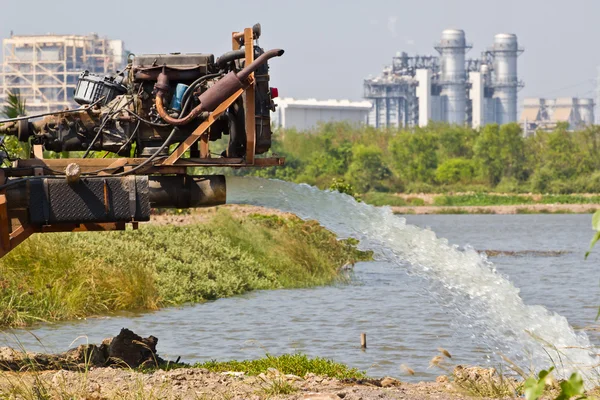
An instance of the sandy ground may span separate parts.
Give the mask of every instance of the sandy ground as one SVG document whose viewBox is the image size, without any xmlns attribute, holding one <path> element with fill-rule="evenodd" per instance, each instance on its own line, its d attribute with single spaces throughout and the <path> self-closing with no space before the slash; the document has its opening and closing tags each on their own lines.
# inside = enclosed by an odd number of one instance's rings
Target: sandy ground
<svg viewBox="0 0 600 400">
<path fill-rule="evenodd" d="M 526 204 L 522 205 L 486 206 L 414 206 L 392 207 L 392 211 L 396 214 L 417 214 L 421 215 L 428 214 L 500 214 L 535 213 L 592 213 L 600 209 L 600 204 Z M 198 209 L 192 210 L 184 214 L 172 214 L 152 215 L 151 224 L 164 225 L 191 224 L 205 222 L 209 219 L 221 208 L 227 209 L 235 215 L 263 214 L 289 216 L 292 214 L 282 212 L 277 210 L 254 206 L 234 205 L 227 205 L 212 208 Z"/>
<path fill-rule="evenodd" d="M 236 205 L 225 205 L 216 207 L 192 209 L 185 213 L 179 214 L 167 213 L 159 215 L 152 215 L 151 218 L 150 223 L 157 225 L 182 225 L 206 222 L 220 209 L 226 209 L 234 215 L 243 216 L 253 214 L 288 216 L 292 216 L 294 214 L 285 213 L 275 209 L 270 209 L 256 206 Z"/>
<path fill-rule="evenodd" d="M 471 397 L 457 391 L 454 386 L 443 379 L 439 382 L 410 384 L 404 383 L 391 378 L 377 379 L 361 382 L 348 382 L 308 374 L 304 377 L 280 374 L 275 370 L 256 376 L 245 376 L 238 373 L 212 373 L 202 369 L 180 369 L 147 373 L 108 368 L 97 368 L 84 373 L 65 371 L 52 371 L 32 373 L 1 373 L 0 378 L 0 396 L 20 393 L 21 390 L 42 395 L 34 398 L 107 399 L 232 399 L 303 399 L 324 400 L 419 399 L 435 400 L 442 399 L 467 399 Z"/>
<path fill-rule="evenodd" d="M 529 213 L 593 213 L 600 208 L 600 204 L 525 204 L 521 205 L 480 206 L 414 206 L 392 207 L 394 214 L 450 214 L 454 213 L 459 214 L 467 213 L 472 214 L 506 214 Z"/>
</svg>

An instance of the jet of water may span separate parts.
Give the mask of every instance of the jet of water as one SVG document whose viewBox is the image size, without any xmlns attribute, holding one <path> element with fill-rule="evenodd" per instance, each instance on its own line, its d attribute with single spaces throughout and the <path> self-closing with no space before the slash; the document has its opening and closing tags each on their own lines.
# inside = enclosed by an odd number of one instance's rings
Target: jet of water
<svg viewBox="0 0 600 400">
<path fill-rule="evenodd" d="M 323 191 L 308 185 L 246 177 L 227 177 L 227 203 L 263 206 L 293 213 L 303 219 L 315 220 L 341 238 L 352 237 L 360 241 L 359 248 L 363 250 L 372 250 L 376 259 L 404 268 L 410 273 L 429 279 L 440 292 L 436 296 L 466 318 L 465 323 L 472 325 L 479 342 L 495 353 L 501 353 L 522 366 L 538 370 L 554 365 L 560 378 L 577 371 L 589 379 L 598 377 L 598 359 L 586 334 L 575 332 L 565 317 L 549 311 L 541 306 L 525 305 L 519 294 L 519 289 L 497 272 L 493 264 L 471 248 L 461 249 L 436 236 L 435 232 L 407 224 L 405 219 L 395 216 L 389 207 L 375 207 L 356 201 L 353 197 L 336 192 Z"/>
</svg>

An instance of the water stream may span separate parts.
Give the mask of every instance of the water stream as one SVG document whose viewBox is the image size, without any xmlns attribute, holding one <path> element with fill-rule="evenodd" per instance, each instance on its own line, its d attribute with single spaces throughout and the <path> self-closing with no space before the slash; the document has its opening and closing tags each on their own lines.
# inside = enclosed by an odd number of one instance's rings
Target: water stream
<svg viewBox="0 0 600 400">
<path fill-rule="evenodd" d="M 408 224 L 405 220 L 394 216 L 389 208 L 377 208 L 356 201 L 350 196 L 335 192 L 321 191 L 314 187 L 280 181 L 252 178 L 230 177 L 227 182 L 228 188 L 228 203 L 258 205 L 293 213 L 304 219 L 313 219 L 342 238 L 351 237 L 360 240 L 360 248 L 374 251 L 377 260 L 386 262 L 429 280 L 432 285 L 432 292 L 439 302 L 457 312 L 477 337 L 478 344 L 497 354 L 503 354 L 515 362 L 527 367 L 544 368 L 554 364 L 560 377 L 577 370 L 589 378 L 597 376 L 598 358 L 593 354 L 591 342 L 584 333 L 574 331 L 565 317 L 548 311 L 545 307 L 525 304 L 519 295 L 519 289 L 497 272 L 494 265 L 472 248 L 460 248 L 444 239 L 438 238 L 434 232 Z"/>
</svg>

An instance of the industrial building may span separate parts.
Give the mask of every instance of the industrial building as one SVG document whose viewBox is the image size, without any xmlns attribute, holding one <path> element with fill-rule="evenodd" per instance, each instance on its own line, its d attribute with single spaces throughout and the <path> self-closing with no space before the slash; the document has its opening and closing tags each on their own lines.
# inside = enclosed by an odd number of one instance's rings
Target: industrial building
<svg viewBox="0 0 600 400">
<path fill-rule="evenodd" d="M 272 122 L 276 128 L 293 128 L 299 131 L 303 131 L 310 130 L 316 127 L 321 123 L 334 122 L 347 122 L 355 124 L 366 124 L 368 116 L 373 105 L 368 101 L 355 102 L 347 100 L 329 100 L 321 101 L 314 99 L 301 100 L 290 98 L 275 98 L 274 100 L 277 106 L 276 110 L 272 115 Z"/>
<path fill-rule="evenodd" d="M 364 80 L 364 97 L 372 102 L 373 106 L 367 123 L 376 127 L 405 127 L 426 126 L 430 120 L 477 127 L 494 122 L 502 124 L 517 121 L 517 92 L 523 85 L 517 74 L 517 59 L 523 50 L 519 48 L 516 34 L 499 34 L 495 36 L 493 46 L 483 52 L 479 59 L 466 59 L 466 53 L 472 47 L 466 40 L 464 30 L 448 29 L 442 32 L 442 38 L 434 47 L 440 55 L 434 56 L 410 56 L 406 53 L 401 53 L 393 58 L 391 66 L 385 68 L 381 76 Z"/>
<path fill-rule="evenodd" d="M 18 92 L 25 101 L 28 113 L 48 112 L 76 106 L 73 100 L 73 93 L 80 72 L 86 70 L 94 73 L 103 74 L 116 71 L 124 66 L 127 55 L 122 40 L 110 40 L 94 34 L 86 36 L 66 35 L 37 35 L 13 36 L 3 40 L 3 60 L 0 75 L 0 101 L 4 100 L 8 92 Z"/>
<path fill-rule="evenodd" d="M 525 98 L 523 104 L 523 110 L 520 119 L 525 135 L 531 134 L 538 130 L 550 130 L 555 128 L 558 123 L 567 123 L 570 130 L 574 130 L 584 128 L 593 124 L 595 120 L 594 113 L 594 108 L 595 104 L 593 98 L 558 98 L 554 99 L 536 98 Z"/>
</svg>

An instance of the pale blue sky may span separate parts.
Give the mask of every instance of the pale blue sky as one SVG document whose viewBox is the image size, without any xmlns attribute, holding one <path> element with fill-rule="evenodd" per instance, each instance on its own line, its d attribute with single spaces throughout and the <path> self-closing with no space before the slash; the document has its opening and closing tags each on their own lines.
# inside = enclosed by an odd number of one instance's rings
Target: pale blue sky
<svg viewBox="0 0 600 400">
<path fill-rule="evenodd" d="M 124 40 L 128 49 L 136 53 L 151 52 L 212 52 L 217 55 L 229 49 L 231 32 L 260 21 L 263 28 L 262 46 L 284 48 L 286 52 L 282 59 L 272 61 L 272 79 L 282 96 L 299 98 L 314 97 L 319 99 L 336 98 L 361 99 L 364 77 L 378 74 L 396 52 L 404 50 L 409 53 L 434 54 L 433 43 L 438 40 L 443 29 L 451 27 L 465 29 L 468 41 L 474 44 L 469 57 L 478 57 L 480 51 L 492 44 L 494 34 L 502 32 L 516 33 L 525 52 L 519 59 L 519 73 L 527 86 L 520 93 L 520 100 L 525 96 L 594 96 L 595 80 L 600 59 L 598 40 L 600 36 L 600 0 L 594 0 L 415 0 L 411 1 L 397 0 L 328 0 L 280 1 L 268 0 L 242 1 L 236 0 L 216 1 L 194 0 L 163 1 L 149 0 L 142 1 L 22 0 L 0 0 L 0 37 L 8 37 L 11 30 L 16 34 L 68 33 L 81 34 L 93 32 Z"/>
</svg>

